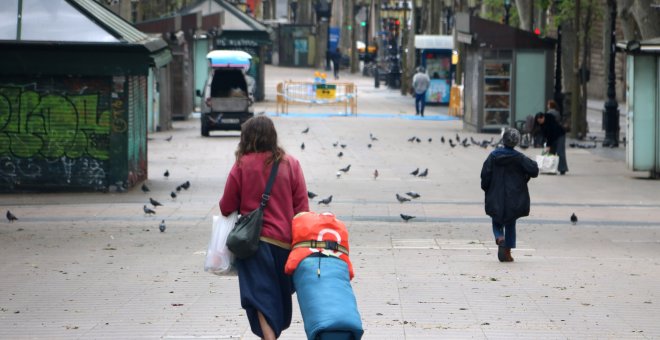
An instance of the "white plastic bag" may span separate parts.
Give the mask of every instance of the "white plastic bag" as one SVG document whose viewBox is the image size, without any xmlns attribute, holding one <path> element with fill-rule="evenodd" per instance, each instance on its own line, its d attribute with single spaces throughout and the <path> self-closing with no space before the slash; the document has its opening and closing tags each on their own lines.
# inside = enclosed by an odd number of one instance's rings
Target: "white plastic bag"
<svg viewBox="0 0 660 340">
<path fill-rule="evenodd" d="M 556 155 L 546 154 L 541 155 L 536 155 L 536 162 L 539 168 L 539 173 L 550 174 L 557 174 L 559 161 L 559 157 Z"/>
<path fill-rule="evenodd" d="M 212 274 L 219 275 L 226 275 L 236 273 L 232 269 L 232 264 L 234 260 L 234 256 L 226 246 L 227 236 L 234 226 L 237 220 L 238 216 L 237 212 L 234 212 L 227 217 L 220 215 L 221 216 L 213 215 L 213 222 L 211 238 L 209 243 L 205 261 L 204 270 Z"/>
</svg>

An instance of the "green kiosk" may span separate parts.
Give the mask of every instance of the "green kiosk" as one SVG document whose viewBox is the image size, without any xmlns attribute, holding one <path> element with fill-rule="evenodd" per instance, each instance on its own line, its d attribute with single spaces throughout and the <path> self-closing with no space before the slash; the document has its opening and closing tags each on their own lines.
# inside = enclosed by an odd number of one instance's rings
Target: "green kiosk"
<svg viewBox="0 0 660 340">
<path fill-rule="evenodd" d="M 456 16 L 456 40 L 463 45 L 464 79 L 464 128 L 469 131 L 484 132 L 498 132 L 504 127 L 514 127 L 517 120 L 525 120 L 527 116 L 532 115 L 540 111 L 545 111 L 546 101 L 552 97 L 553 83 L 554 49 L 555 40 L 538 36 L 532 33 L 459 12 Z"/>
<path fill-rule="evenodd" d="M 616 45 L 627 53 L 627 105 L 626 109 L 627 115 L 627 136 L 629 141 L 626 145 L 626 162 L 629 168 L 634 171 L 649 171 L 651 178 L 660 178 L 660 37 L 640 42 L 634 41 Z"/>
</svg>

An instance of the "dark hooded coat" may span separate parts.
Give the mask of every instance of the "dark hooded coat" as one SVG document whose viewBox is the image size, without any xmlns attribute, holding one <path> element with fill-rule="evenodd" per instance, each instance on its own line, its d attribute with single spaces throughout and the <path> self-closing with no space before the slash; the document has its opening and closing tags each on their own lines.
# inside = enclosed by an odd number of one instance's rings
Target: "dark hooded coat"
<svg viewBox="0 0 660 340">
<path fill-rule="evenodd" d="M 493 150 L 484 163 L 481 172 L 481 187 L 485 194 L 485 213 L 499 223 L 509 223 L 521 217 L 528 216 L 530 209 L 530 198 L 527 183 L 530 178 L 538 176 L 539 170 L 536 162 L 512 148 L 504 147 Z"/>
</svg>

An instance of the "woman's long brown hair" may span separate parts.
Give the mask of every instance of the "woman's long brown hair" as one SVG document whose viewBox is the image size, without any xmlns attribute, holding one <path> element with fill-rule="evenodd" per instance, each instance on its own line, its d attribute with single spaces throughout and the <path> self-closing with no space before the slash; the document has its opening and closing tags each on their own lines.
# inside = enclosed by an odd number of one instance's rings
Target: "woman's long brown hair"
<svg viewBox="0 0 660 340">
<path fill-rule="evenodd" d="M 240 158 L 244 155 L 257 152 L 271 152 L 271 156 L 267 160 L 266 165 L 276 161 L 281 161 L 286 152 L 279 146 L 276 130 L 272 120 L 266 116 L 254 116 L 242 124 L 240 140 L 238 147 L 235 153 L 236 161 L 240 163 Z"/>
</svg>

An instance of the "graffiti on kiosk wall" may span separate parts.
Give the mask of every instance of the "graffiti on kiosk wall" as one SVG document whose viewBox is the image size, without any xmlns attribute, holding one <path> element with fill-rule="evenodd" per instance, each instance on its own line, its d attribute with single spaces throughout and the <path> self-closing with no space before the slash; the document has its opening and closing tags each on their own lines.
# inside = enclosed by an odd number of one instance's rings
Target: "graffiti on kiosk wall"
<svg viewBox="0 0 660 340">
<path fill-rule="evenodd" d="M 0 80 L 0 189 L 10 189 L 18 185 L 42 187 L 64 185 L 73 185 L 98 189 L 106 186 L 108 165 L 110 156 L 110 134 L 126 132 L 127 124 L 123 116 L 124 112 L 123 101 L 113 93 L 112 82 L 107 78 L 51 77 L 29 82 L 23 79 L 10 79 Z"/>
<path fill-rule="evenodd" d="M 64 93 L 51 91 L 40 91 L 24 86 L 0 86 L 0 156 L 7 155 L 19 158 L 40 157 L 51 159 L 65 156 L 73 159 L 85 156 L 106 161 L 109 157 L 109 136 L 112 116 L 109 105 L 105 110 L 100 107 L 100 93 L 92 94 Z M 125 124 L 112 122 L 113 131 L 121 129 Z"/>
</svg>

